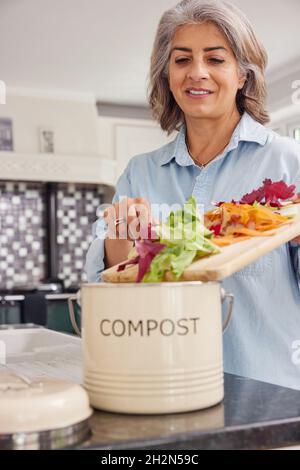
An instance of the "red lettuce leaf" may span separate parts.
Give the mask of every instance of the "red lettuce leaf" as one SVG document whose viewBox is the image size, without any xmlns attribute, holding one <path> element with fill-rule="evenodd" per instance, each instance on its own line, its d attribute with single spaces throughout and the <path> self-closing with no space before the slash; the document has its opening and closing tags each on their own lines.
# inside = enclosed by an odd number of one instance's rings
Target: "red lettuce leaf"
<svg viewBox="0 0 300 470">
<path fill-rule="evenodd" d="M 272 181 L 266 179 L 264 182 L 265 193 L 265 197 L 266 203 L 270 202 L 272 203 L 276 203 L 279 199 L 284 200 L 286 200 L 292 198 L 295 194 L 295 192 L 296 186 L 294 185 L 289 186 L 283 181 L 276 182 L 272 183 Z"/>
<path fill-rule="evenodd" d="M 164 249 L 166 245 L 154 242 L 150 240 L 143 240 L 139 241 L 136 241 L 135 246 L 138 253 L 138 256 L 127 261 L 119 265 L 116 272 L 120 272 L 124 271 L 127 266 L 134 265 L 138 264 L 139 266 L 137 282 L 141 282 L 144 276 L 149 269 L 152 261 L 157 254 Z"/>
<path fill-rule="evenodd" d="M 257 190 L 255 190 L 248 194 L 244 195 L 240 202 L 242 204 L 248 204 L 250 205 L 254 203 L 255 202 L 261 203 L 263 200 L 265 195 L 264 191 L 264 187 L 261 187 Z"/>
<path fill-rule="evenodd" d="M 152 261 L 154 257 L 164 249 L 166 245 L 158 243 L 154 243 L 153 241 L 149 240 L 143 240 L 141 241 L 137 241 L 135 246 L 137 251 L 139 255 L 139 270 L 137 280 L 137 282 L 141 282 L 144 276 L 149 269 Z"/>
<path fill-rule="evenodd" d="M 265 179 L 262 186 L 256 190 L 248 194 L 244 195 L 240 202 L 242 204 L 252 204 L 256 202 L 263 204 L 263 205 L 268 204 L 272 206 L 279 207 L 281 206 L 280 200 L 287 200 L 292 198 L 295 194 L 295 185 L 288 186 L 283 180 L 273 183 L 271 179 Z"/>
</svg>

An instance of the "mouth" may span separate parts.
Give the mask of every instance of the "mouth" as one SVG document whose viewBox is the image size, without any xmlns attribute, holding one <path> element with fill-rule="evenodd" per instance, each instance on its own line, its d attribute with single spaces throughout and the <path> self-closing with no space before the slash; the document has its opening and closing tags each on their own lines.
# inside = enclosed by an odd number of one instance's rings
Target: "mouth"
<svg viewBox="0 0 300 470">
<path fill-rule="evenodd" d="M 184 92 L 191 98 L 202 99 L 207 97 L 212 94 L 213 94 L 213 92 L 207 89 L 205 89 L 199 88 L 201 89 L 193 88 L 189 88 Z"/>
</svg>

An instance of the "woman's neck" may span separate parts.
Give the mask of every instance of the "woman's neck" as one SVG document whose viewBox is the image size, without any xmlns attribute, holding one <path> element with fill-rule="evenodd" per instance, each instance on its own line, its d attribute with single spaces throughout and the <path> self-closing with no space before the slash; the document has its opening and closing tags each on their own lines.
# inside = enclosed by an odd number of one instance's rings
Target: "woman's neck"
<svg viewBox="0 0 300 470">
<path fill-rule="evenodd" d="M 229 142 L 235 129 L 241 118 L 240 114 L 236 111 L 216 119 L 193 119 L 186 116 L 186 128 L 187 130 L 186 139 L 188 150 L 195 163 L 201 166 L 204 166 L 215 158 L 225 149 Z"/>
</svg>

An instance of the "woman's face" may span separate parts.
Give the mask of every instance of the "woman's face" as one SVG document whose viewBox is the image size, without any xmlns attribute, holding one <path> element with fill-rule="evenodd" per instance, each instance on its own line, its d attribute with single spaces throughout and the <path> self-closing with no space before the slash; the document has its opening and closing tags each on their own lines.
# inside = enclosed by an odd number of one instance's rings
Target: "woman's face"
<svg viewBox="0 0 300 470">
<path fill-rule="evenodd" d="M 236 92 L 243 87 L 245 80 L 239 77 L 237 62 L 227 40 L 213 23 L 204 23 L 193 25 L 185 25 L 178 28 L 173 40 L 169 66 L 169 84 L 175 100 L 185 115 L 187 119 L 200 118 L 217 118 L 237 110 L 236 105 Z"/>
</svg>

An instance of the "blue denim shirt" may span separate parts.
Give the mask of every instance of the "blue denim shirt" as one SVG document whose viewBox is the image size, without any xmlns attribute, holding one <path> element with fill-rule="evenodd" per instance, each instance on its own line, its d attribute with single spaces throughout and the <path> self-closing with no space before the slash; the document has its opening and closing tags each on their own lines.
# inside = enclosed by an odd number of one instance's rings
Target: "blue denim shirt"
<svg viewBox="0 0 300 470">
<path fill-rule="evenodd" d="M 185 126 L 183 126 L 174 141 L 155 151 L 132 158 L 118 182 L 114 202 L 121 196 L 146 198 L 152 203 L 182 204 L 193 193 L 199 204 L 203 204 L 205 211 L 212 209 L 211 202 L 238 200 L 246 193 L 260 186 L 265 177 L 277 181 L 282 179 L 288 184 L 295 184 L 300 193 L 300 144 L 294 140 L 280 136 L 257 122 L 249 114 L 244 113 L 232 136 L 231 141 L 223 152 L 204 168 L 197 166 L 188 153 L 185 142 Z M 293 388 L 300 389 L 300 354 L 295 350 L 300 343 L 300 249 L 291 243 L 280 247 L 223 281 L 225 290 L 234 294 L 235 298 L 234 313 L 230 324 L 224 335 L 224 369 L 228 372 Z M 89 282 L 97 282 L 101 280 L 101 272 L 104 268 L 104 249 L 103 234 L 107 228 L 100 218 L 93 226 L 94 238 L 87 255 L 86 268 Z"/>
</svg>

